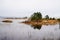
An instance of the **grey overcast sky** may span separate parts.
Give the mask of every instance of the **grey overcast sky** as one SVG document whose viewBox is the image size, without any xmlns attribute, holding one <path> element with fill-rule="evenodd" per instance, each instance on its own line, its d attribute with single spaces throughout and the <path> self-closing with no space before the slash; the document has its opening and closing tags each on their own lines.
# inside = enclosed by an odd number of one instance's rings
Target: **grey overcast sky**
<svg viewBox="0 0 60 40">
<path fill-rule="evenodd" d="M 60 17 L 60 0 L 0 0 L 0 16 L 13 17 L 20 17 L 29 16 L 35 12 L 41 12 L 43 16 L 48 15 L 51 17 Z"/>
</svg>

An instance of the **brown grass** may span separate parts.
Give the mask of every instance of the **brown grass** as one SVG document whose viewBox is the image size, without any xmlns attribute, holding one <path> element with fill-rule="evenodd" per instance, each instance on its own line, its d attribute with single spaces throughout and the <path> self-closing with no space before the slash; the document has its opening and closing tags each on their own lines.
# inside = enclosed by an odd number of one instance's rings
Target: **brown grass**
<svg viewBox="0 0 60 40">
<path fill-rule="evenodd" d="M 22 22 L 22 23 L 34 25 L 41 25 L 52 24 L 57 24 L 59 22 L 56 20 L 42 20 L 41 22 L 37 21 L 39 22 L 33 21 L 28 21 Z"/>
</svg>

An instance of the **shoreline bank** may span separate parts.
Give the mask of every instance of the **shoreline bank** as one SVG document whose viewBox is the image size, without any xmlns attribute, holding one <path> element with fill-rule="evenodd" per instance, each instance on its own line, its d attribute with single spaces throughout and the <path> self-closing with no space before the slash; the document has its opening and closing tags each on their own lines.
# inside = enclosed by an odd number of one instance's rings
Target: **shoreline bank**
<svg viewBox="0 0 60 40">
<path fill-rule="evenodd" d="M 40 21 L 36 22 L 38 21 L 25 21 L 21 23 L 23 23 L 33 25 L 51 25 L 59 23 L 58 20 L 44 20 Z"/>
</svg>

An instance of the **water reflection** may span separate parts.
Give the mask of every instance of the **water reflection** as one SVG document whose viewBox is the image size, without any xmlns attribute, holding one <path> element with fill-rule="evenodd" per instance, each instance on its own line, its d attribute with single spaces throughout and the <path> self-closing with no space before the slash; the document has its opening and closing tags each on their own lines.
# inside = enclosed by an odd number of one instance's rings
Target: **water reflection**
<svg viewBox="0 0 60 40">
<path fill-rule="evenodd" d="M 60 22 L 59 24 L 59 30 L 60 28 Z"/>
<path fill-rule="evenodd" d="M 35 29 L 39 29 L 40 30 L 42 26 L 43 25 L 31 25 L 31 27 L 33 27 Z"/>
<path fill-rule="evenodd" d="M 27 25 L 22 23 L 18 23 L 20 20 L 19 21 L 14 21 L 12 24 L 9 23 L 9 24 L 6 24 L 6 23 L 0 23 L 0 40 L 60 40 L 60 30 L 55 30 L 55 29 L 59 29 L 60 28 L 60 24 L 56 24 L 56 25 L 32 25 L 30 26 L 30 25 Z M 34 30 L 34 29 L 38 29 L 38 30 Z M 40 29 L 42 29 L 40 30 Z M 41 28 L 42 27 L 42 28 Z"/>
</svg>

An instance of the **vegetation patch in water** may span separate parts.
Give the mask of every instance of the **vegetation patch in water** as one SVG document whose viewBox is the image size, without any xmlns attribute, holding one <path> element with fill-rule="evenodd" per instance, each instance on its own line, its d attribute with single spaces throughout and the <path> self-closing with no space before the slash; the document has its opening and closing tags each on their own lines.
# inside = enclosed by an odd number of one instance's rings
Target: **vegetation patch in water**
<svg viewBox="0 0 60 40">
<path fill-rule="evenodd" d="M 4 20 L 1 22 L 12 23 L 12 20 Z"/>
</svg>

